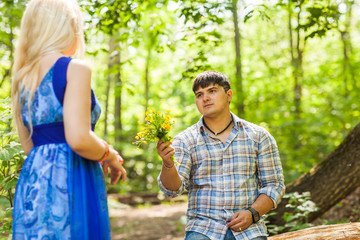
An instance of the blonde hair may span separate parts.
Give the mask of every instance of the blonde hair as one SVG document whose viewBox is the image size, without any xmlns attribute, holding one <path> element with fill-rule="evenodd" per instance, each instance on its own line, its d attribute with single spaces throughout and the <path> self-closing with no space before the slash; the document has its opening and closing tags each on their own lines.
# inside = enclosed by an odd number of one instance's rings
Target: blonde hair
<svg viewBox="0 0 360 240">
<path fill-rule="evenodd" d="M 21 119 L 21 113 L 20 94 L 25 88 L 26 94 L 30 92 L 30 97 L 28 105 L 30 111 L 31 100 L 35 92 L 40 80 L 39 71 L 40 66 L 39 61 L 45 55 L 52 53 L 64 53 L 69 50 L 76 42 L 77 48 L 77 57 L 82 58 L 84 54 L 84 45 L 83 22 L 81 10 L 76 0 L 31 0 L 28 4 L 22 18 L 18 43 L 15 52 L 12 85 L 12 103 L 15 122 Z M 32 133 L 31 112 L 29 111 L 30 123 L 30 134 Z"/>
</svg>

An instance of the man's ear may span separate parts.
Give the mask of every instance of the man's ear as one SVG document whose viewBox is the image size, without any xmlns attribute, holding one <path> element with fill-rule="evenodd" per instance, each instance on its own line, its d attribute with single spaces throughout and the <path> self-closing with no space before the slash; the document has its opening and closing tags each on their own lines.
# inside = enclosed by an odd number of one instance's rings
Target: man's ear
<svg viewBox="0 0 360 240">
<path fill-rule="evenodd" d="M 231 89 L 230 89 L 227 91 L 228 101 L 230 103 L 232 99 L 233 93 Z"/>
</svg>

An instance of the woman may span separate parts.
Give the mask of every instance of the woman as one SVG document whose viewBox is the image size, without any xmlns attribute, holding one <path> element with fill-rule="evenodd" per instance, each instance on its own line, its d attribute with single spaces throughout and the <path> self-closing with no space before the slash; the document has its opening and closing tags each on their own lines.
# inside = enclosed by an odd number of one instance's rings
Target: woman
<svg viewBox="0 0 360 240">
<path fill-rule="evenodd" d="M 12 86 L 12 100 L 15 120 L 22 146 L 27 157 L 20 175 L 16 190 L 13 217 L 13 239 L 110 239 L 110 229 L 105 184 L 99 161 L 101 162 L 106 176 L 111 169 L 111 184 L 116 184 L 121 177 L 126 181 L 126 172 L 122 165 L 123 161 L 119 154 L 104 141 L 97 137 L 93 131 L 100 114 L 100 106 L 91 89 L 91 69 L 81 60 L 68 58 L 76 53 L 82 58 L 84 51 L 84 43 L 83 24 L 80 7 L 75 0 L 31 0 L 23 15 L 14 64 L 14 76 Z"/>
</svg>

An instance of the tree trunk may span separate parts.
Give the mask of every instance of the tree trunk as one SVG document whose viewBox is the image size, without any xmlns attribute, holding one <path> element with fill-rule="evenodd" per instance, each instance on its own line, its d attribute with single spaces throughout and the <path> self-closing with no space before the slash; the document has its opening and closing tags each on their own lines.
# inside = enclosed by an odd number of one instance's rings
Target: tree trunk
<svg viewBox="0 0 360 240">
<path fill-rule="evenodd" d="M 302 110 L 301 111 L 302 91 L 302 85 L 303 71 L 302 67 L 303 63 L 302 57 L 303 53 L 303 49 L 301 49 L 300 42 L 301 40 L 300 33 L 301 35 L 299 26 L 296 31 L 297 35 L 297 42 L 296 47 L 297 57 L 295 62 L 293 74 L 294 74 L 294 94 L 295 116 L 295 120 L 299 120 L 301 118 L 301 114 Z M 297 18 L 298 26 L 300 23 L 300 16 L 301 10 L 298 14 Z"/>
<path fill-rule="evenodd" d="M 347 136 L 341 144 L 319 164 L 312 168 L 309 173 L 305 174 L 296 181 L 287 185 L 287 193 L 291 193 L 296 192 L 300 193 L 307 192 L 311 192 L 311 200 L 315 203 L 319 210 L 309 215 L 308 221 L 311 222 L 322 215 L 333 206 L 353 192 L 356 188 L 360 186 L 360 122 Z M 291 209 L 286 209 L 287 199 L 283 199 L 277 209 L 273 210 L 278 214 L 267 219 L 273 224 L 280 226 L 284 225 L 284 221 L 282 217 L 285 212 L 291 212 Z"/>
<path fill-rule="evenodd" d="M 149 102 L 149 91 L 150 83 L 149 76 L 149 72 L 151 57 L 151 49 L 152 47 L 150 43 L 150 46 L 148 48 L 146 60 L 145 67 L 144 80 L 145 78 L 145 111 L 146 113 Z M 145 114 L 144 115 L 145 117 Z"/>
<path fill-rule="evenodd" d="M 109 40 L 109 48 L 108 65 L 108 69 L 109 73 L 107 75 L 107 83 L 105 97 L 105 103 L 104 122 L 104 135 L 105 139 L 107 137 L 108 119 L 109 100 L 111 84 L 112 80 L 111 68 L 112 69 L 114 64 L 113 57 L 112 53 L 117 50 L 116 49 L 115 39 L 112 35 Z"/>
<path fill-rule="evenodd" d="M 347 224 L 327 225 L 323 226 L 319 226 L 301 230 L 282 234 L 274 236 L 268 238 L 268 240 L 311 240 L 315 239 L 322 240 L 356 240 L 360 239 L 360 223 L 349 223 Z"/>
<path fill-rule="evenodd" d="M 9 59 L 11 63 L 9 68 L 5 70 L 5 72 L 0 82 L 0 88 L 1 88 L 3 84 L 6 80 L 7 79 L 11 79 L 11 71 L 13 66 L 14 60 L 13 61 L 14 55 L 14 46 L 13 42 L 14 38 L 13 28 L 14 30 L 12 16 L 10 16 L 10 33 L 8 34 L 9 38 L 9 43 L 8 47 L 10 51 L 9 55 Z"/>
<path fill-rule="evenodd" d="M 122 94 L 122 83 L 120 69 L 121 62 L 120 55 L 120 48 L 118 44 L 117 45 L 118 50 L 117 53 L 114 57 L 115 65 L 118 65 L 119 67 L 115 76 L 115 87 L 114 91 L 115 101 L 115 115 L 114 113 L 115 119 L 115 125 L 114 123 L 115 129 L 115 142 L 117 143 L 121 142 L 122 136 L 122 122 L 121 118 L 122 112 L 122 98 L 121 100 Z"/>
<path fill-rule="evenodd" d="M 352 46 L 350 34 L 350 30 L 352 14 L 352 6 L 354 2 L 346 0 L 345 2 L 347 11 L 345 16 L 344 25 L 344 30 L 341 30 L 338 26 L 338 31 L 340 32 L 341 40 L 343 44 L 343 73 L 344 89 L 345 97 L 349 96 L 348 95 L 348 92 L 352 89 L 357 89 L 357 86 L 355 78 L 355 74 L 352 66 L 350 60 L 352 53 Z M 351 80 L 351 83 L 348 81 L 350 76 Z M 348 85 L 352 84 L 353 86 L 351 87 Z"/>
<path fill-rule="evenodd" d="M 288 21 L 289 41 L 289 45 L 291 58 L 292 74 L 294 83 L 293 87 L 294 95 L 293 103 L 294 105 L 292 109 L 294 122 L 294 126 L 291 130 L 293 136 L 294 148 L 295 154 L 302 147 L 301 143 L 299 139 L 299 133 L 300 125 L 299 121 L 301 118 L 302 108 L 301 104 L 302 98 L 302 87 L 303 71 L 302 67 L 303 55 L 303 51 L 305 43 L 305 39 L 301 35 L 301 31 L 300 27 L 297 27 L 295 31 L 294 30 L 291 23 L 293 18 L 293 5 L 292 1 L 288 1 Z M 298 26 L 300 25 L 301 3 L 298 3 L 295 7 L 300 9 L 297 14 L 296 19 Z M 296 34 L 294 38 L 294 33 Z"/>
<path fill-rule="evenodd" d="M 296 50 L 296 55 L 295 57 L 293 53 L 294 51 L 292 49 L 292 60 L 291 62 L 293 67 L 294 89 L 294 97 L 295 115 L 294 113 L 295 120 L 299 120 L 301 117 L 301 110 L 302 90 L 302 86 L 301 88 L 303 74 L 302 65 L 302 60 L 303 50 L 301 46 L 301 40 L 302 40 L 300 31 L 301 31 L 299 27 L 296 28 L 296 44 L 294 47 L 293 40 L 290 41 L 292 45 L 289 47 L 297 49 Z M 300 10 L 297 15 L 297 25 L 299 26 L 300 24 L 300 18 L 301 10 Z M 289 30 L 292 31 L 291 22 L 291 12 L 289 12 Z M 292 34 L 290 31 L 290 38 L 292 39 Z M 292 11 L 291 7 L 289 10 Z M 298 7 L 301 9 L 301 6 Z"/>
<path fill-rule="evenodd" d="M 240 45 L 241 37 L 239 27 L 238 19 L 238 15 L 237 0 L 232 0 L 232 10 L 234 27 L 235 39 L 235 43 L 236 57 L 235 61 L 236 67 L 236 75 L 235 86 L 236 94 L 235 92 L 237 107 L 237 115 L 243 117 L 245 112 L 244 107 L 244 102 L 243 81 L 242 75 L 241 54 L 241 43 Z"/>
</svg>

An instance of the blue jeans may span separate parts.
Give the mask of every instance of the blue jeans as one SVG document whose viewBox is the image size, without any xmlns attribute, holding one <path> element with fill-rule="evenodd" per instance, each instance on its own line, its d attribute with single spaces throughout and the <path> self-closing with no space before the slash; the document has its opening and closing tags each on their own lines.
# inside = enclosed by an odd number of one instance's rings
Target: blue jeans
<svg viewBox="0 0 360 240">
<path fill-rule="evenodd" d="M 185 240 L 209 240 L 211 239 L 200 233 L 192 231 L 186 233 Z M 228 229 L 225 236 L 224 240 L 235 240 L 235 238 L 231 230 L 229 229 Z M 260 236 L 262 237 L 258 237 L 251 239 L 254 240 L 267 240 L 267 237 L 265 236 Z"/>
</svg>

